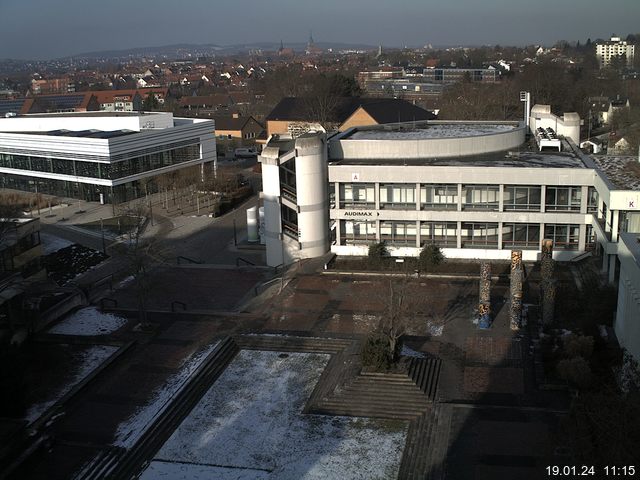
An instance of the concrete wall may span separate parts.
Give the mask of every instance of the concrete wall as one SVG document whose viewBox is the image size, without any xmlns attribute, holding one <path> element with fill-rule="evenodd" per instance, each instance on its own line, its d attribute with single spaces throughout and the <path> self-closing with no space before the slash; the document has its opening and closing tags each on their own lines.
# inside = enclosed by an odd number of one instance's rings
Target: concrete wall
<svg viewBox="0 0 640 480">
<path fill-rule="evenodd" d="M 619 343 L 634 357 L 636 361 L 640 361 L 640 244 L 637 243 L 637 234 L 622 234 L 618 249 L 618 257 L 620 261 L 620 274 L 618 294 L 618 303 L 614 327 Z"/>
<path fill-rule="evenodd" d="M 304 135 L 296 140 L 295 146 L 297 155 L 295 159 L 296 173 L 299 240 L 300 244 L 300 253 L 303 258 L 319 257 L 329 250 L 328 200 L 327 181 L 327 152 L 326 135 L 322 133 Z"/>
<path fill-rule="evenodd" d="M 111 131 L 125 129 L 135 131 L 147 129 L 163 129 L 173 127 L 173 114 L 161 112 L 130 115 L 107 115 L 101 116 L 90 113 L 86 115 L 75 113 L 62 113 L 44 116 L 36 115 L 29 115 L 6 118 L 0 118 L 0 131 L 7 132 L 43 132 L 64 129 L 74 131 L 93 129 L 105 131 Z"/>
<path fill-rule="evenodd" d="M 352 127 L 376 125 L 377 123 L 361 106 L 338 128 L 341 132 L 345 131 Z"/>
<path fill-rule="evenodd" d="M 388 159 L 443 158 L 473 155 L 515 149 L 525 141 L 525 127 L 520 127 L 506 132 L 466 137 L 411 139 L 376 139 L 372 140 L 343 138 L 338 138 L 331 142 L 330 149 L 330 159 Z"/>
<path fill-rule="evenodd" d="M 411 166 L 399 165 L 391 167 L 387 165 L 343 165 L 329 164 L 329 181 L 351 183 L 353 174 L 358 174 L 359 182 L 368 183 L 445 183 L 539 185 L 593 185 L 594 174 L 592 170 L 583 168 L 564 168 L 502 167 L 481 168 L 474 166 Z"/>
<path fill-rule="evenodd" d="M 275 134 L 284 134 L 288 133 L 288 126 L 290 122 L 288 121 L 269 120 L 267 123 L 267 136 Z"/>
<path fill-rule="evenodd" d="M 508 261 L 511 257 L 511 250 L 486 249 L 470 248 L 459 249 L 453 248 L 442 248 L 441 250 L 446 258 L 452 259 L 469 260 L 485 259 L 488 260 L 503 260 Z M 353 256 L 367 256 L 369 247 L 366 243 L 361 245 L 332 245 L 330 251 L 338 255 Z M 420 254 L 421 248 L 387 246 L 390 255 L 396 257 L 416 257 Z M 567 261 L 582 253 L 573 251 L 554 251 L 553 258 L 558 261 Z M 523 260 L 532 262 L 539 261 L 541 254 L 539 250 L 523 250 Z"/>
</svg>

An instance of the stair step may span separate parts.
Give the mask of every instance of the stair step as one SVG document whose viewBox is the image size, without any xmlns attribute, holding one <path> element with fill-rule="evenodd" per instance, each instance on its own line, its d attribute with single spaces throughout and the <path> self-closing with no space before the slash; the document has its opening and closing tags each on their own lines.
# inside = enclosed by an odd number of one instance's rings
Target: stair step
<svg viewBox="0 0 640 480">
<path fill-rule="evenodd" d="M 372 417 L 374 418 L 397 419 L 412 420 L 420 413 L 398 412 L 391 412 L 384 410 L 361 408 L 339 408 L 316 408 L 313 413 L 318 414 L 324 414 L 334 416 Z"/>
</svg>

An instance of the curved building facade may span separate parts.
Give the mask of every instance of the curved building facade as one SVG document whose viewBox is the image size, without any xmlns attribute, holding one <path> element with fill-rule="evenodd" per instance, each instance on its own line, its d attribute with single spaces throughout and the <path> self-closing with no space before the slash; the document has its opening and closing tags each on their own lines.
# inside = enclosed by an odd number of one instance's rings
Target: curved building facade
<svg viewBox="0 0 640 480">
<path fill-rule="evenodd" d="M 290 263 L 298 259 L 317 257 L 327 253 L 330 248 L 328 223 L 327 164 L 327 142 L 325 133 L 309 133 L 294 139 L 283 136 L 271 139 L 263 149 L 259 159 L 262 165 L 263 181 L 262 197 L 264 206 L 265 226 L 264 232 L 268 265 L 273 266 Z"/>
</svg>

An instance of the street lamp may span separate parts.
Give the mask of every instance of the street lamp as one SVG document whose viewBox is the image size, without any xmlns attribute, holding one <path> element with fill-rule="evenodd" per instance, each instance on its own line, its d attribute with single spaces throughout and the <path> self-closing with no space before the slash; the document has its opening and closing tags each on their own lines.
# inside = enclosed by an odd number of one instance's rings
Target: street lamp
<svg viewBox="0 0 640 480">
<path fill-rule="evenodd" d="M 102 243 L 102 248 L 103 254 L 107 255 L 106 254 L 106 248 L 104 230 L 103 220 L 101 217 L 100 220 L 101 233 Z"/>
</svg>

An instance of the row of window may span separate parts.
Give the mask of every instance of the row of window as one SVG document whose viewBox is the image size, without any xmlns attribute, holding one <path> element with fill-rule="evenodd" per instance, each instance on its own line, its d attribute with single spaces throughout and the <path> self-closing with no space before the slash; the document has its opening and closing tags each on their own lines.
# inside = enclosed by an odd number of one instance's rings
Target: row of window
<svg viewBox="0 0 640 480">
<path fill-rule="evenodd" d="M 190 145 L 161 152 L 148 154 L 112 163 L 103 163 L 30 156 L 7 154 L 0 154 L 0 167 L 32 171 L 62 174 L 90 178 L 109 179 L 113 180 L 189 161 L 199 159 L 200 155 L 199 145 Z"/>
<path fill-rule="evenodd" d="M 458 184 L 426 184 L 417 188 L 415 184 L 380 184 L 378 193 L 380 209 L 401 209 L 414 210 L 418 208 L 425 210 L 457 210 L 459 201 Z M 503 211 L 540 211 L 542 206 L 542 190 L 540 186 L 505 185 L 503 191 Z M 462 198 L 461 205 L 464 210 L 484 210 L 499 211 L 500 189 L 499 185 L 462 185 L 461 192 Z M 545 211 L 563 211 L 580 212 L 582 196 L 582 186 L 546 186 L 544 203 Z M 376 193 L 375 185 L 371 183 L 359 183 L 355 184 L 339 184 L 340 208 L 374 209 L 376 205 Z M 591 213 L 597 211 L 598 197 L 595 188 L 589 187 L 587 203 L 587 211 Z"/>
<path fill-rule="evenodd" d="M 0 188 L 7 188 L 37 193 L 47 194 L 60 197 L 76 198 L 94 202 L 99 202 L 101 193 L 104 201 L 118 203 L 135 199 L 145 195 L 147 188 L 151 192 L 155 192 L 157 187 L 153 182 L 144 186 L 137 180 L 112 187 L 62 180 L 6 174 L 0 174 Z"/>
<path fill-rule="evenodd" d="M 366 244 L 378 241 L 384 241 L 390 245 L 415 247 L 419 233 L 421 246 L 432 243 L 444 247 L 457 248 L 458 232 L 460 235 L 462 247 L 498 248 L 499 229 L 501 228 L 503 249 L 538 249 L 540 240 L 540 224 L 503 223 L 501 227 L 498 223 L 486 222 L 462 222 L 459 231 L 457 222 L 426 222 L 398 221 L 369 221 L 343 220 L 340 224 L 342 242 L 347 245 Z M 555 248 L 565 250 L 578 250 L 580 226 L 576 224 L 544 224 L 544 237 L 553 240 Z M 595 243 L 592 227 L 587 225 L 587 246 Z M 379 227 L 379 238 L 377 233 Z"/>
</svg>

